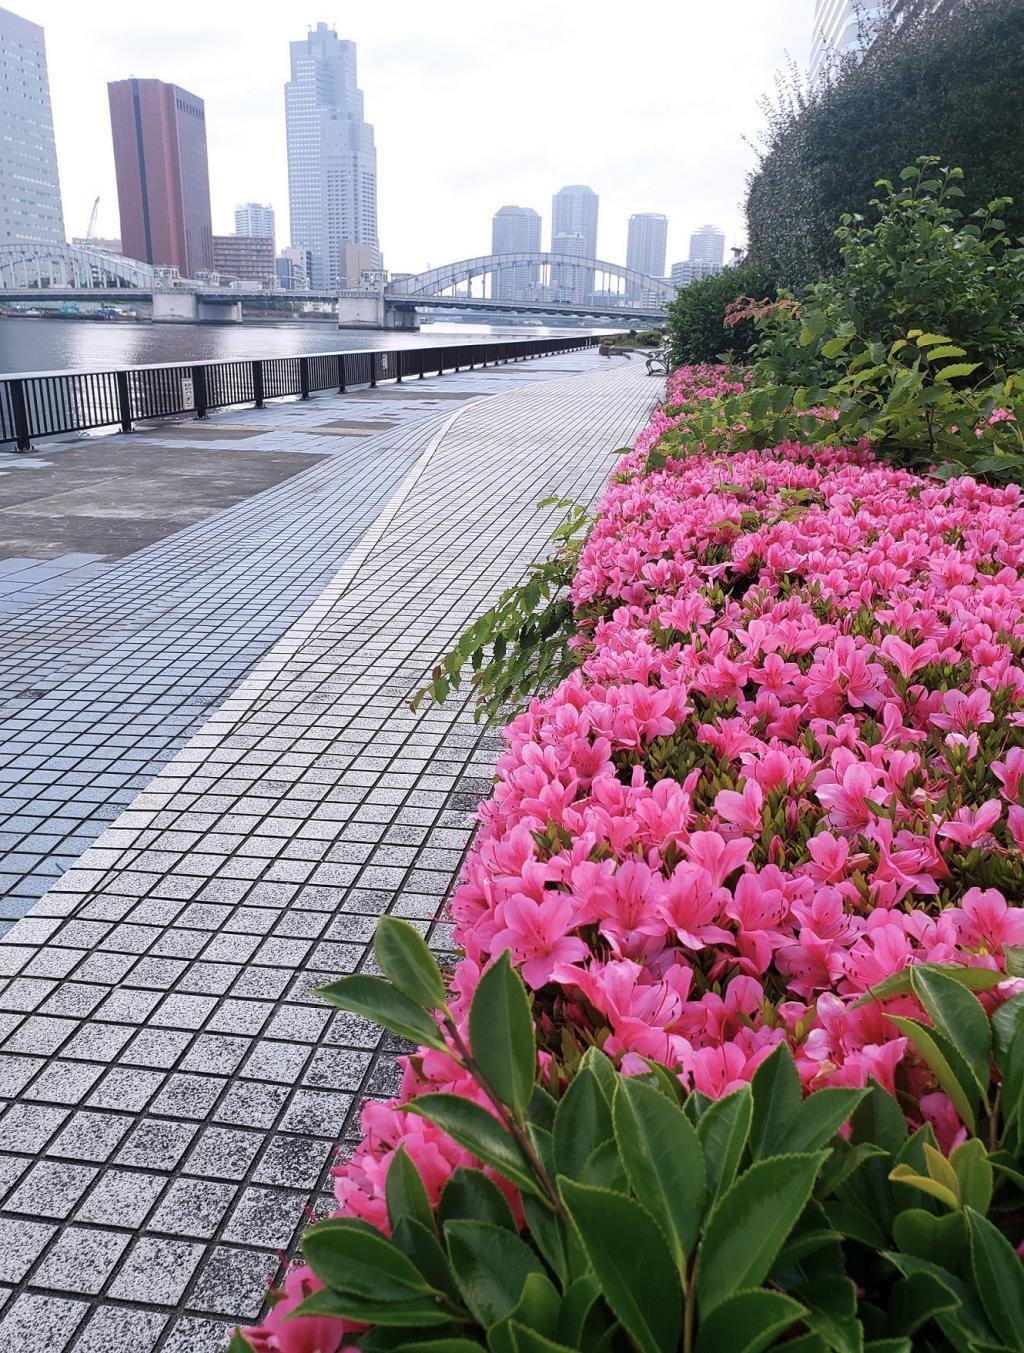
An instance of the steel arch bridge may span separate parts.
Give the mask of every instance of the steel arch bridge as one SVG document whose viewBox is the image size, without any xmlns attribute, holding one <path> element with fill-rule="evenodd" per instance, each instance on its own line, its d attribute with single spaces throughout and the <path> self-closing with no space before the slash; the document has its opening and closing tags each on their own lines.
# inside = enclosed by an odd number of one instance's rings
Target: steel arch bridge
<svg viewBox="0 0 1024 1353">
<path fill-rule="evenodd" d="M 642 299 L 656 303 L 669 301 L 675 296 L 675 286 L 664 280 L 606 261 L 550 252 L 519 252 L 475 257 L 393 280 L 386 290 L 389 297 L 444 295 L 465 287 L 467 296 L 472 298 L 474 283 L 480 282 L 480 298 L 500 299 L 504 292 L 513 290 L 528 293 L 532 288 L 552 294 L 568 301 L 589 300 L 593 292 L 620 293 L 624 300 Z M 529 299 L 528 294 L 516 299 Z"/>
<path fill-rule="evenodd" d="M 87 246 L 24 242 L 0 245 L 0 290 L 14 290 L 60 288 L 126 288 L 150 290 L 161 284 L 167 272 L 147 263 Z"/>
</svg>

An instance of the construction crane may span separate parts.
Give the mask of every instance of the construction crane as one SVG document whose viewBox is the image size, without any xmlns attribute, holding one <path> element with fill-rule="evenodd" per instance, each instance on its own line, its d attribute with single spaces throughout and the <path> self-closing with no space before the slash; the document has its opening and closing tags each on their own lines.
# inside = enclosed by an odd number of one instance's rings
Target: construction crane
<svg viewBox="0 0 1024 1353">
<path fill-rule="evenodd" d="M 93 239 L 95 231 L 98 209 L 100 201 L 99 194 L 95 199 L 92 209 L 85 238 L 85 245 L 89 245 Z"/>
</svg>

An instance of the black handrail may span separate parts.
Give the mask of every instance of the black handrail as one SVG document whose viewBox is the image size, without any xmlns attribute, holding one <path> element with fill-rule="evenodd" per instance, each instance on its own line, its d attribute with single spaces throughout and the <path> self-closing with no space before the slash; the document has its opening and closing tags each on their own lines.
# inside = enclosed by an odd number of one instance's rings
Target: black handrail
<svg viewBox="0 0 1024 1353">
<path fill-rule="evenodd" d="M 243 406 L 262 408 L 269 399 L 304 398 L 325 390 L 341 395 L 351 389 L 425 374 L 428 355 L 430 375 L 591 348 L 600 340 L 595 336 L 566 336 L 432 347 L 302 354 L 298 356 L 139 366 L 121 370 L 40 372 L 0 376 L 0 445 L 14 443 L 18 452 L 30 451 L 33 438 L 111 427 L 129 432 L 136 422 L 186 415 L 202 419 L 215 409 Z"/>
</svg>

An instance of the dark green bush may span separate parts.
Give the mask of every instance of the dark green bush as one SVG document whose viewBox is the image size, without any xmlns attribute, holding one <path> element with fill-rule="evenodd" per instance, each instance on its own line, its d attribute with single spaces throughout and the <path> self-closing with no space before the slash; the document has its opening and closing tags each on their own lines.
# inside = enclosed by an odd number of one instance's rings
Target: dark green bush
<svg viewBox="0 0 1024 1353">
<path fill-rule="evenodd" d="M 1024 235 L 1024 157 L 1020 153 L 1020 129 L 1024 122 L 1024 0 L 957 0 L 947 14 L 880 35 L 862 62 L 845 61 L 834 78 L 805 98 L 793 85 L 770 114 L 761 167 L 750 179 L 746 206 L 750 255 L 790 289 L 813 281 L 839 265 L 834 225 L 843 213 L 866 211 L 879 177 L 892 178 L 923 154 L 937 154 L 942 163 L 962 166 L 978 201 L 1008 194 L 1015 199 L 1005 218 L 1010 236 Z"/>
<path fill-rule="evenodd" d="M 764 268 L 750 263 L 695 281 L 681 289 L 668 307 L 668 335 L 675 364 L 685 364 L 713 361 L 723 354 L 733 358 L 743 358 L 757 337 L 752 323 L 745 322 L 728 329 L 724 324 L 726 307 L 739 297 L 748 296 L 761 299 L 774 294 L 771 277 Z"/>
</svg>

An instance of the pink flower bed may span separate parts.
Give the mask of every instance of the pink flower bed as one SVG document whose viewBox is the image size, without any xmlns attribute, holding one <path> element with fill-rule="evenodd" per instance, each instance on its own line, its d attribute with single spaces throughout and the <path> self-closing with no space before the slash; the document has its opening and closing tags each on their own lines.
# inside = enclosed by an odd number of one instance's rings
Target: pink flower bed
<svg viewBox="0 0 1024 1353">
<path fill-rule="evenodd" d="M 690 367 L 670 378 L 668 403 L 616 468 L 573 584 L 582 661 L 580 671 L 510 724 L 493 797 L 480 809 L 481 829 L 451 907 L 465 956 L 454 982 L 465 1000 L 485 963 L 507 948 L 534 992 L 540 1039 L 558 1056 L 565 1025 L 619 1057 L 627 1072 L 649 1056 L 674 1067 L 687 1085 L 715 1097 L 748 1078 L 779 1040 L 789 1040 L 806 1089 L 878 1080 L 930 1122 L 946 1148 L 963 1132 L 954 1110 L 886 1013 L 923 1013 L 909 994 L 856 1006 L 869 987 L 923 960 L 1003 969 L 1005 947 L 1024 942 L 1024 614 L 1024 500 L 1018 487 L 987 488 L 967 477 L 942 484 L 875 462 L 865 449 L 820 451 L 785 443 L 769 452 L 687 456 L 646 474 L 647 453 L 672 428 L 685 432 L 687 408 L 740 386 L 730 372 Z M 366 1140 L 336 1178 L 340 1207 L 386 1229 L 383 1180 L 394 1149 L 403 1141 L 434 1197 L 467 1153 L 398 1102 L 365 1110 Z M 452 1063 L 431 1053 L 407 1059 L 403 1098 L 437 1087 L 474 1095 L 472 1084 L 452 1084 Z M 258 1350 L 300 1350 L 301 1320 L 249 1334 Z M 989 1009 L 1024 984 L 1009 978 L 982 998 Z"/>
</svg>

